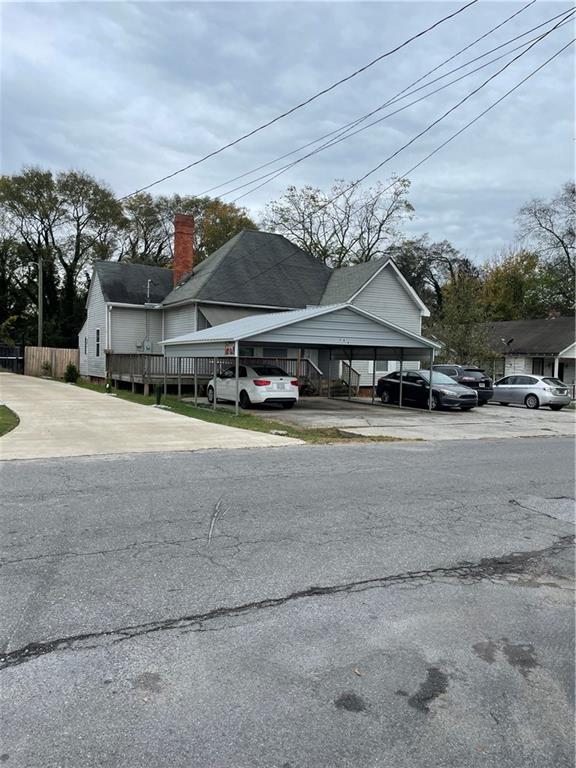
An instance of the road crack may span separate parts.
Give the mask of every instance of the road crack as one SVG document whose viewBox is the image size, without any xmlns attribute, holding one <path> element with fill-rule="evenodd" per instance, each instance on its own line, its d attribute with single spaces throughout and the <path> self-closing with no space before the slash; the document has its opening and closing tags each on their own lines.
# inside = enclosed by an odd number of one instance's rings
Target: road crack
<svg viewBox="0 0 576 768">
<path fill-rule="evenodd" d="M 103 641 L 112 644 L 159 632 L 187 629 L 199 632 L 209 631 L 205 626 L 207 622 L 280 607 L 299 600 L 330 596 L 343 593 L 354 593 L 406 584 L 432 583 L 453 580 L 468 583 L 475 583 L 487 580 L 498 582 L 527 572 L 531 565 L 548 556 L 553 556 L 572 546 L 574 542 L 574 536 L 565 536 L 560 538 L 551 546 L 545 549 L 525 552 L 515 552 L 499 557 L 482 559 L 476 563 L 465 562 L 452 566 L 403 573 L 327 586 L 312 586 L 280 597 L 264 599 L 233 606 L 222 606 L 203 612 L 157 621 L 153 621 L 93 632 L 82 633 L 50 640 L 30 643 L 0 656 L 0 670 L 16 666 L 57 651 L 78 650 L 101 647 Z"/>
</svg>

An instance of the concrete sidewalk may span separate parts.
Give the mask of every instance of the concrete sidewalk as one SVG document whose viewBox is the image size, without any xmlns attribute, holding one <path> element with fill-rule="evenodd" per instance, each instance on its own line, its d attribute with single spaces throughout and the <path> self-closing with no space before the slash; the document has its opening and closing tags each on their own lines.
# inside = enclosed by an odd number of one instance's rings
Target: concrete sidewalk
<svg viewBox="0 0 576 768">
<path fill-rule="evenodd" d="M 44 458 L 91 455 L 263 447 L 272 447 L 300 443 L 293 439 L 205 422 L 149 406 L 145 406 L 56 381 L 3 373 L 0 376 L 0 400 L 18 415 L 21 423 L 13 431 L 0 438 L 0 460 Z"/>
</svg>

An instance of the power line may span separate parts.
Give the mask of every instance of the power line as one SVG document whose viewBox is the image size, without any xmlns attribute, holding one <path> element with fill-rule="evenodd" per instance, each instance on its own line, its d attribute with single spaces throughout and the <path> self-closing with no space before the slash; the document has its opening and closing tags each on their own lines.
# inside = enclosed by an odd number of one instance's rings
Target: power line
<svg viewBox="0 0 576 768">
<path fill-rule="evenodd" d="M 500 60 L 509 56 L 516 51 L 525 47 L 535 40 L 542 40 L 543 34 L 526 42 L 468 72 L 391 112 L 353 131 L 335 138 L 303 156 L 286 165 L 272 171 L 234 188 L 221 193 L 220 197 L 227 195 L 253 184 L 262 179 L 266 179 L 263 183 L 256 186 L 230 201 L 234 203 L 260 189 L 303 161 L 327 149 L 331 148 L 376 125 L 422 101 Z M 430 83 L 407 94 L 411 95 L 422 88 L 429 87 Z"/>
<path fill-rule="evenodd" d="M 561 16 L 565 17 L 556 28 L 570 22 L 568 16 L 573 11 L 563 11 L 542 24 L 483 54 L 474 58 L 439 77 L 411 91 L 402 91 L 403 96 L 396 95 L 380 106 L 361 118 L 350 123 L 345 126 L 346 130 L 339 129 L 326 135 L 339 134 L 314 150 L 284 166 L 269 172 L 236 187 L 222 192 L 219 197 L 225 196 L 264 179 L 268 179 L 234 199 L 233 203 L 260 189 L 293 167 L 324 150 L 332 147 L 385 120 L 411 106 L 443 90 L 453 84 L 473 74 L 535 41 L 541 40 L 545 35 L 540 35 L 529 40 L 467 73 L 445 84 L 396 110 L 353 131 L 351 129 L 384 108 L 404 99 L 430 86 L 453 73 L 468 66 L 495 51 L 526 35 L 538 28 L 547 24 Z M 281 158 L 259 167 L 273 164 Z M 242 175 L 252 175 L 257 169 Z M 298 150 L 287 154 L 294 154 Z"/>
<path fill-rule="evenodd" d="M 497 30 L 534 4 L 537 0 L 532 1 L 517 11 L 457 52 L 444 60 L 439 64 L 419 77 L 378 107 L 371 111 L 297 148 L 253 169 L 207 189 L 200 193 L 200 197 L 230 184 L 278 162 L 323 140 L 348 129 L 354 127 L 374 114 L 397 100 L 408 91 L 423 80 Z M 562 11 L 544 22 L 467 62 L 422 86 L 414 91 L 422 89 L 484 57 L 507 45 L 564 15 L 568 12 Z"/>
<path fill-rule="evenodd" d="M 423 36 L 445 22 L 453 18 L 478 2 L 478 0 L 472 0 L 454 12 L 440 19 L 425 29 L 409 38 L 394 48 L 380 55 L 355 71 L 327 87 L 263 124 L 193 162 L 171 173 L 120 198 L 119 202 L 161 183 L 182 173 L 250 137 L 308 105 L 322 96 L 354 78 L 384 59 L 392 55 L 405 47 L 415 40 Z"/>
<path fill-rule="evenodd" d="M 497 106 L 518 89 L 525 83 L 557 58 L 575 42 L 576 38 L 574 38 L 557 51 L 540 65 L 523 78 L 515 85 L 452 135 L 416 164 L 398 177 L 398 180 L 405 178 L 411 173 L 426 162 Z M 236 285 L 239 286 L 251 282 L 256 278 L 271 271 L 276 270 L 281 263 L 287 261 L 301 249 L 294 247 L 293 251 L 289 252 L 287 255 L 270 267 L 262 270 L 245 281 Z M 378 193 L 382 194 L 394 185 L 396 181 Z M 223 294 L 227 291 L 222 291 L 213 295 L 213 299 Z M 363 178 L 378 169 L 376 167 Z M 329 204 L 340 195 L 327 202 Z M 260 250 L 266 250 L 263 246 Z"/>
<path fill-rule="evenodd" d="M 450 108 L 438 118 L 417 134 L 407 143 L 390 155 L 344 190 L 323 205 L 317 210 L 321 210 L 343 194 L 359 185 L 363 181 L 382 167 L 386 163 L 420 138 L 462 105 L 520 58 L 530 51 L 535 45 L 554 31 L 563 23 L 561 21 L 535 41 L 527 48 L 502 67 Z M 570 11 L 572 17 L 576 11 Z"/>
</svg>

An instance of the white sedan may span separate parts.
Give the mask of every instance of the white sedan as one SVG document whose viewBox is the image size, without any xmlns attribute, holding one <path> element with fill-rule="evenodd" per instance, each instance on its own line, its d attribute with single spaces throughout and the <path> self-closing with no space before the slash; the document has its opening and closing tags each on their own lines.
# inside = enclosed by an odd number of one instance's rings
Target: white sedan
<svg viewBox="0 0 576 768">
<path fill-rule="evenodd" d="M 248 408 L 252 404 L 275 403 L 279 404 L 286 409 L 292 408 L 298 401 L 299 394 L 297 378 L 292 377 L 280 368 L 275 366 L 263 364 L 250 366 L 239 365 L 238 395 L 240 408 Z M 207 394 L 209 403 L 213 403 L 215 395 L 217 400 L 236 401 L 236 389 L 235 366 L 226 369 L 208 383 Z"/>
</svg>

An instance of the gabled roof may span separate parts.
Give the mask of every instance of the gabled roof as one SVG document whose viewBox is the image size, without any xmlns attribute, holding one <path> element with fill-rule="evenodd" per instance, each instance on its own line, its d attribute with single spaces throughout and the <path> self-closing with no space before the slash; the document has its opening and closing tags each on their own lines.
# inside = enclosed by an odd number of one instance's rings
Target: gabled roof
<svg viewBox="0 0 576 768">
<path fill-rule="evenodd" d="M 348 310 L 358 315 L 368 318 L 379 325 L 396 331 L 402 335 L 422 343 L 426 347 L 439 349 L 441 345 L 374 315 L 351 304 L 342 303 L 336 305 L 311 307 L 304 309 L 258 315 L 253 315 L 230 322 L 187 334 L 160 342 L 161 345 L 188 344 L 201 344 L 209 342 L 234 342 L 252 338 L 277 329 L 287 327 L 314 318 L 320 317 L 344 310 Z"/>
<path fill-rule="evenodd" d="M 331 273 L 330 269 L 280 235 L 252 230 L 244 230 L 234 237 L 195 268 L 191 277 L 168 294 L 163 303 L 168 305 L 189 301 L 206 301 L 227 302 L 245 305 L 294 308 L 320 303 L 324 289 Z"/>
<path fill-rule="evenodd" d="M 546 354 L 558 354 L 576 342 L 576 326 L 574 316 L 551 319 L 520 320 L 491 322 L 484 325 L 488 335 L 488 340 L 492 349 L 503 354 L 531 355 Z"/>
<path fill-rule="evenodd" d="M 346 301 L 359 291 L 362 286 L 384 265 L 380 259 L 348 267 L 344 267 L 332 270 L 322 298 L 322 304 L 328 305 Z"/>
<path fill-rule="evenodd" d="M 164 268 L 123 262 L 97 261 L 94 264 L 94 272 L 98 277 L 104 298 L 106 302 L 133 304 L 143 304 L 148 301 L 159 304 L 173 286 L 173 270 Z M 150 293 L 147 297 L 148 281 L 150 279 Z"/>
<path fill-rule="evenodd" d="M 322 304 L 330 304 L 351 301 L 378 273 L 389 267 L 395 274 L 400 284 L 413 301 L 418 305 L 423 315 L 429 316 L 429 311 L 425 305 L 400 271 L 392 259 L 384 258 L 356 265 L 333 270 L 322 298 Z"/>
</svg>

